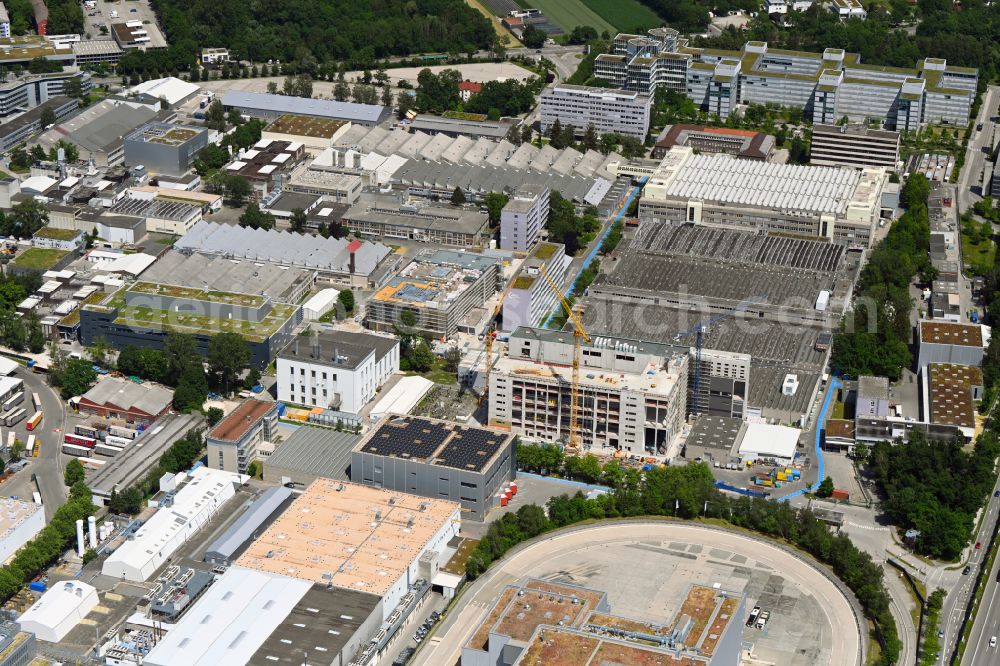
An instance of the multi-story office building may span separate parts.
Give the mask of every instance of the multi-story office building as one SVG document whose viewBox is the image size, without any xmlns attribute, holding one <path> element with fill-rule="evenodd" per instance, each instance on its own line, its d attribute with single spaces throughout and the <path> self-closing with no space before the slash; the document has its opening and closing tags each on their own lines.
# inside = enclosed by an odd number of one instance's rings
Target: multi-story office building
<svg viewBox="0 0 1000 666">
<path fill-rule="evenodd" d="M 562 285 L 571 259 L 565 255 L 565 246 L 548 242 L 538 244 L 522 265 L 503 303 L 502 316 L 504 331 L 512 331 L 521 326 L 535 326 L 557 306 L 557 293 L 541 273 L 542 266 L 555 285 Z"/>
<path fill-rule="evenodd" d="M 249 465 L 257 456 L 258 447 L 264 442 L 270 442 L 274 433 L 274 429 L 278 422 L 278 403 L 253 399 L 247 399 L 215 426 L 207 435 L 207 460 L 209 468 L 242 474 L 246 473 Z"/>
<path fill-rule="evenodd" d="M 739 159 L 724 154 L 696 155 L 690 147 L 674 147 L 667 154 L 645 187 L 639 205 L 639 219 L 761 231 L 828 240 L 858 247 L 868 247 L 880 214 L 882 189 L 887 179 L 885 169 L 869 166 L 859 171 L 855 169 L 765 163 Z"/>
<path fill-rule="evenodd" d="M 419 256 L 384 286 L 373 294 L 366 305 L 366 323 L 371 330 L 391 332 L 412 327 L 407 323 L 409 316 L 413 316 L 412 331 L 430 338 L 440 339 L 453 336 L 463 324 L 474 308 L 481 308 L 500 287 L 499 259 L 483 255 L 439 249 Z"/>
<path fill-rule="evenodd" d="M 826 166 L 884 167 L 890 170 L 896 170 L 900 149 L 900 133 L 895 131 L 873 129 L 863 125 L 848 125 L 816 124 L 813 128 L 812 140 L 810 147 L 810 162 L 815 165 Z"/>
<path fill-rule="evenodd" d="M 477 210 L 445 205 L 436 205 L 422 200 L 403 197 L 397 194 L 363 193 L 354 204 L 343 214 L 342 223 L 355 233 L 364 236 L 377 236 L 383 238 L 393 238 L 470 248 L 488 246 L 492 233 L 490 229 L 488 215 Z M 343 174 L 335 174 L 339 177 L 357 179 L 360 192 L 360 177 Z"/>
<path fill-rule="evenodd" d="M 582 347 L 577 427 L 585 449 L 608 454 L 618 451 L 637 456 L 665 456 L 683 427 L 687 399 L 688 351 L 664 345 L 599 337 Z M 507 356 L 501 358 L 491 372 L 489 391 L 489 423 L 510 427 L 513 433 L 535 441 L 553 443 L 567 440 L 570 434 L 571 406 L 571 368 L 574 351 L 574 335 L 564 332 L 548 332 L 541 329 L 518 330 L 510 339 Z"/>
<path fill-rule="evenodd" d="M 196 154 L 208 145 L 208 131 L 201 127 L 191 127 L 168 123 L 149 123 L 124 137 L 124 161 L 126 166 L 144 165 L 149 173 L 176 176 L 182 175 L 190 169 Z"/>
<path fill-rule="evenodd" d="M 330 409 L 356 415 L 375 396 L 376 392 L 399 367 L 399 340 L 394 337 L 344 331 L 327 331 L 320 333 L 313 332 L 311 339 L 295 340 L 277 355 L 277 379 L 278 397 L 282 402 Z"/>
<path fill-rule="evenodd" d="M 702 153 L 723 153 L 750 160 L 766 161 L 771 155 L 775 146 L 775 136 L 753 131 L 721 127 L 711 127 L 683 124 L 667 125 L 658 138 L 651 155 L 654 159 L 662 159 L 673 146 L 688 146 Z"/>
<path fill-rule="evenodd" d="M 500 230 L 500 245 L 501 249 L 525 252 L 531 248 L 548 217 L 550 194 L 549 188 L 541 185 L 525 185 L 518 190 L 504 207 L 501 213 Z"/>
<path fill-rule="evenodd" d="M 63 95 L 66 81 L 74 78 L 79 80 L 81 92 L 86 95 L 93 87 L 91 76 L 88 72 L 83 72 L 70 68 L 69 70 L 51 73 L 21 76 L 0 84 L 0 116 L 6 116 L 16 112 L 35 107 L 49 100 Z M 5 64 L 0 60 L 0 65 Z"/>
<path fill-rule="evenodd" d="M 499 503 L 496 496 L 504 484 L 514 479 L 516 472 L 516 438 L 512 433 L 481 427 L 461 425 L 429 418 L 389 415 L 368 432 L 352 451 L 350 473 L 352 482 L 431 498 L 459 502 L 465 519 L 484 520 L 488 511 Z"/>
<path fill-rule="evenodd" d="M 41 119 L 45 109 L 51 109 L 55 114 L 58 121 L 71 114 L 79 108 L 79 102 L 74 98 L 62 96 L 56 96 L 14 118 L 0 126 L 0 151 L 5 152 L 24 142 L 32 135 L 42 130 Z"/>
<path fill-rule="evenodd" d="M 978 82 L 978 70 L 948 65 L 944 59 L 924 58 L 913 69 L 862 65 L 859 55 L 832 48 L 816 53 L 768 48 L 767 42 L 747 42 L 740 52 L 691 47 L 673 28 L 655 28 L 646 35 L 618 34 L 613 41 L 611 53 L 599 55 L 595 61 L 595 75 L 622 89 L 651 94 L 660 86 L 686 95 L 702 108 L 725 119 L 737 103 L 774 104 L 802 108 L 815 123 L 833 123 L 845 116 L 853 120 L 876 119 L 896 130 L 914 130 L 924 123 L 967 125 Z"/>
<path fill-rule="evenodd" d="M 616 133 L 644 140 L 648 131 L 653 100 L 651 95 L 637 92 L 566 84 L 558 84 L 543 91 L 541 97 L 541 128 L 544 133 L 558 120 L 562 127 L 573 126 L 579 134 L 592 124 L 598 134 Z"/>
</svg>

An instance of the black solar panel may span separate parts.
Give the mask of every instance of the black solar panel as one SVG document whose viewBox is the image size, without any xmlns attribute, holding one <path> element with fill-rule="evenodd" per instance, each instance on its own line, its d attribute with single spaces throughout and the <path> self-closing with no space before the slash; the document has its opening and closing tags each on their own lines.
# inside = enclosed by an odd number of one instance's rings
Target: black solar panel
<svg viewBox="0 0 1000 666">
<path fill-rule="evenodd" d="M 454 468 L 481 471 L 486 464 L 503 446 L 507 437 L 503 434 L 481 429 L 459 429 L 438 456 L 436 464 Z"/>
<path fill-rule="evenodd" d="M 447 438 L 451 431 L 446 425 L 418 419 L 396 418 L 382 424 L 362 448 L 364 452 L 387 456 L 423 460 L 431 457 Z"/>
</svg>

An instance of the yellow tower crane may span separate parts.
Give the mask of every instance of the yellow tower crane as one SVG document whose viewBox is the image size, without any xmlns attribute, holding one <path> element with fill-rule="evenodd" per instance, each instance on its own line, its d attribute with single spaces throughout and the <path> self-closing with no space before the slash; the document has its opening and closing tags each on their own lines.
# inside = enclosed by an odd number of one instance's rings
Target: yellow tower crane
<svg viewBox="0 0 1000 666">
<path fill-rule="evenodd" d="M 543 264 L 540 271 L 545 280 L 555 293 L 573 326 L 574 346 L 572 362 L 570 418 L 570 425 L 567 449 L 574 452 L 582 449 L 582 438 L 579 432 L 579 419 L 580 385 L 579 379 L 580 369 L 581 347 L 583 342 L 589 343 L 590 339 L 579 317 L 563 294 L 562 290 L 549 275 Z"/>
</svg>

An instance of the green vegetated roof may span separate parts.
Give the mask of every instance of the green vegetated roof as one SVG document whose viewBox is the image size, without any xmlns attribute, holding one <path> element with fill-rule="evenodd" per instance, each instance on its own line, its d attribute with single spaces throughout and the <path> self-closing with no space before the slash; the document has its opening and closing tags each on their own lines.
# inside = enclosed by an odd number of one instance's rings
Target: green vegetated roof
<svg viewBox="0 0 1000 666">
<path fill-rule="evenodd" d="M 253 307 L 258 307 L 264 304 L 266 298 L 258 295 L 227 292 L 145 282 L 137 282 L 128 288 L 129 292 L 137 293 L 166 296 L 234 305 Z"/>
<path fill-rule="evenodd" d="M 13 264 L 20 268 L 43 271 L 49 269 L 69 253 L 63 250 L 33 247 L 26 250 L 15 258 Z"/>
<path fill-rule="evenodd" d="M 78 230 L 70 229 L 60 229 L 47 226 L 40 229 L 34 233 L 34 237 L 68 241 L 77 238 L 82 232 Z"/>
<path fill-rule="evenodd" d="M 225 319 L 196 314 L 173 312 L 146 307 L 131 307 L 125 305 L 124 290 L 120 290 L 105 306 L 97 305 L 88 306 L 88 309 L 107 311 L 107 308 L 118 308 L 118 314 L 115 320 L 116 324 L 156 330 L 168 329 L 184 333 L 210 335 L 225 332 L 240 333 L 247 341 L 260 342 L 274 334 L 294 313 L 294 305 L 274 304 L 263 320 L 258 322 L 236 319 Z"/>
<path fill-rule="evenodd" d="M 80 320 L 80 309 L 86 306 L 98 304 L 109 297 L 108 293 L 101 291 L 96 291 L 85 298 L 78 308 L 65 316 L 59 321 L 59 325 L 71 327 L 77 325 Z"/>
<path fill-rule="evenodd" d="M 557 248 L 555 245 L 548 243 L 540 243 L 535 251 L 535 256 L 542 260 L 546 260 L 552 257 Z"/>
<path fill-rule="evenodd" d="M 534 283 L 536 279 L 532 276 L 520 276 L 515 279 L 512 288 L 519 290 L 528 290 Z"/>
</svg>

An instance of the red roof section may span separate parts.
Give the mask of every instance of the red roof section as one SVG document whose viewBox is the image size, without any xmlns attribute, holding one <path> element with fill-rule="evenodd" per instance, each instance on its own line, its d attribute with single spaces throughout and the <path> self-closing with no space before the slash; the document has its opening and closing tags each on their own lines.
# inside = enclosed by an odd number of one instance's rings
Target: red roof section
<svg viewBox="0 0 1000 666">
<path fill-rule="evenodd" d="M 477 82 L 474 82 L 466 80 L 459 83 L 459 91 L 467 91 L 475 93 L 481 92 L 482 84 Z"/>
<path fill-rule="evenodd" d="M 354 253 L 362 247 L 362 243 L 359 239 L 355 239 L 348 244 L 347 247 L 348 252 Z"/>
</svg>

